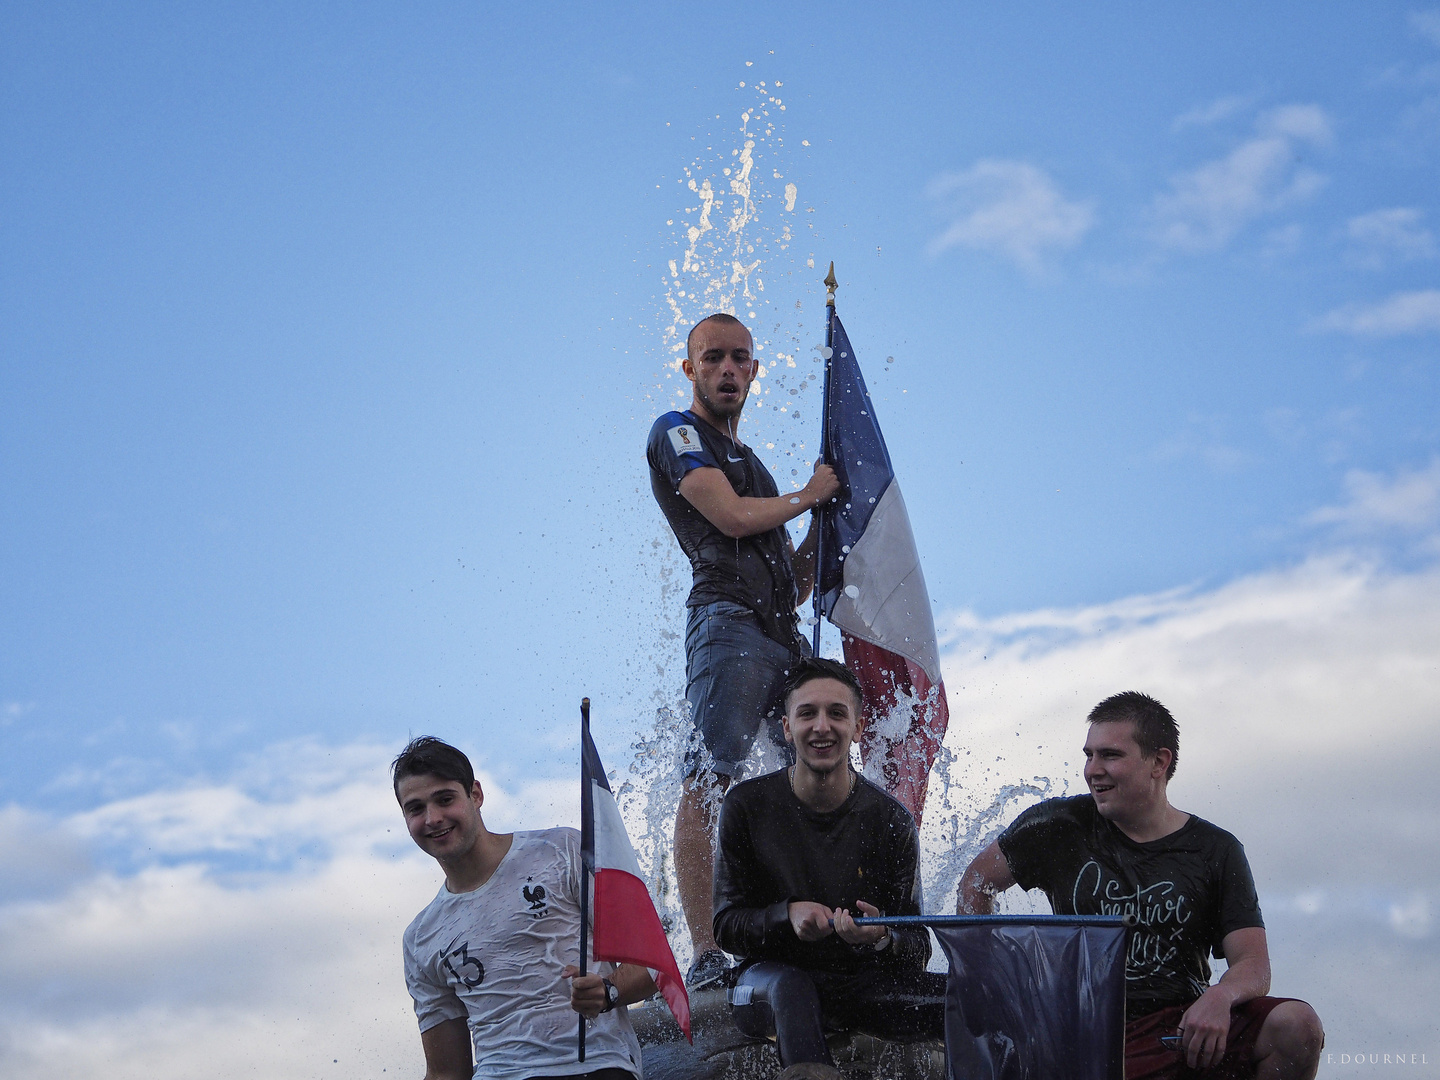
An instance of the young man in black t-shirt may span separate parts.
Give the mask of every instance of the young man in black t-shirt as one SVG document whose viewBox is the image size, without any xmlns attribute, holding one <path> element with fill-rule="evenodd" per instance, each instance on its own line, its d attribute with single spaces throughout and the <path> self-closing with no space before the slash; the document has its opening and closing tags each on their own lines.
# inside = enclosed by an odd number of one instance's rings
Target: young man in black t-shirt
<svg viewBox="0 0 1440 1080">
<path fill-rule="evenodd" d="M 850 765 L 850 746 L 861 725 L 861 690 L 852 673 L 834 660 L 800 660 L 785 692 L 784 736 L 795 748 L 796 765 L 740 784 L 729 791 L 721 812 L 714 892 L 714 932 L 721 947 L 743 958 L 730 1000 L 737 1027 L 755 1037 L 775 1036 L 783 1067 L 815 1062 L 831 1069 L 807 1072 L 807 1076 L 836 1075 L 824 1036 L 826 1028 L 857 1028 L 884 1037 L 941 1036 L 945 977 L 924 971 L 930 948 L 926 929 L 856 926 L 854 916 L 919 915 L 921 906 L 917 830 L 912 816 L 898 801 L 859 776 Z"/>
<path fill-rule="evenodd" d="M 688 412 L 669 412 L 656 419 L 647 442 L 647 456 L 652 492 L 693 568 L 686 632 L 687 699 L 713 765 L 702 779 L 695 759 L 687 760 L 687 776 L 676 818 L 674 852 L 681 903 L 689 926 L 695 958 L 686 981 L 695 990 L 718 984 L 726 965 L 711 936 L 712 851 L 709 812 L 716 786 L 723 792 L 748 754 L 762 721 L 779 734 L 779 696 L 789 669 L 809 648 L 797 631 L 796 607 L 809 594 L 813 580 L 814 531 L 793 551 L 784 523 L 816 508 L 835 493 L 839 484 L 831 467 L 819 465 L 805 488 L 784 497 L 754 451 L 741 440 L 737 425 L 758 367 L 750 332 L 733 316 L 718 313 L 698 322 L 689 335 L 683 369 L 693 384 L 693 399 Z"/>
<path fill-rule="evenodd" d="M 996 895 L 1013 885 L 1044 890 L 1056 914 L 1133 914 L 1137 919 L 1126 962 L 1126 1080 L 1188 1076 L 1302 1078 L 1314 1077 L 1324 1039 L 1320 1021 L 1307 1002 L 1269 997 L 1270 969 L 1264 925 L 1244 847 L 1232 834 L 1168 804 L 1167 787 L 1178 760 L 1178 730 L 1167 708 L 1146 695 L 1128 691 L 1101 702 L 1090 714 L 1084 774 L 1090 795 L 1047 800 L 1024 811 L 963 873 L 959 890 L 959 913 L 991 913 Z M 1228 969 L 1213 986 L 1208 956 L 1225 957 Z"/>
</svg>

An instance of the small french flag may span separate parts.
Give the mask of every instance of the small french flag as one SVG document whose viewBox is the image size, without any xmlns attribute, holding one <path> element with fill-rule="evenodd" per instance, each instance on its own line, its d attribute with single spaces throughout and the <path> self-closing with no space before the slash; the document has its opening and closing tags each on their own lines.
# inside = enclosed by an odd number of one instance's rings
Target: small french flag
<svg viewBox="0 0 1440 1080">
<path fill-rule="evenodd" d="M 688 994 L 655 907 L 642 876 L 639 864 L 589 731 L 588 718 L 582 725 L 582 853 L 587 868 L 593 875 L 593 955 L 595 959 L 647 967 L 686 1039 L 692 1041 Z"/>
</svg>

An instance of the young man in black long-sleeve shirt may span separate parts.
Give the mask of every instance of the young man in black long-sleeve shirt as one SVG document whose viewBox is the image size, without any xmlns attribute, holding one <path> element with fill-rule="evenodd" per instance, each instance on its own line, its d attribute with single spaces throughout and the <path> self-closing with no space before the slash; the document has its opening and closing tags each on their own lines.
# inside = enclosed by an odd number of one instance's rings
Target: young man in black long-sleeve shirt
<svg viewBox="0 0 1440 1080">
<path fill-rule="evenodd" d="M 721 812 L 714 890 L 714 933 L 720 947 L 743 958 L 738 982 L 731 992 L 732 1015 L 743 1032 L 758 1037 L 776 1035 L 782 1066 L 814 1061 L 834 1067 L 823 1036 L 826 1028 L 858 1028 L 883 1037 L 940 1037 L 943 1025 L 944 977 L 924 971 L 930 950 L 927 931 L 855 925 L 854 917 L 921 913 L 917 831 L 913 818 L 895 799 L 854 773 L 848 752 L 861 724 L 861 689 L 851 672 L 835 661 L 809 659 L 798 663 L 787 686 L 783 730 L 796 752 L 796 765 L 736 786 L 727 795 Z"/>
</svg>

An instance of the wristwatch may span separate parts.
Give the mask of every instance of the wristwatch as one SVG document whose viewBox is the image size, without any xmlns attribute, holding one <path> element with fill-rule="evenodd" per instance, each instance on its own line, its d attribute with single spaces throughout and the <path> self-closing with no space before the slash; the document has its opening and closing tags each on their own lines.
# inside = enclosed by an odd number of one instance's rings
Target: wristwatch
<svg viewBox="0 0 1440 1080">
<path fill-rule="evenodd" d="M 607 979 L 602 978 L 602 982 L 606 999 L 605 1004 L 601 1011 L 606 1012 L 612 1011 L 619 1003 L 619 999 L 620 993 L 617 987 Z"/>
<path fill-rule="evenodd" d="M 877 941 L 872 947 L 875 952 L 880 952 L 887 948 L 892 943 L 893 937 L 887 926 L 884 936 Z"/>
</svg>

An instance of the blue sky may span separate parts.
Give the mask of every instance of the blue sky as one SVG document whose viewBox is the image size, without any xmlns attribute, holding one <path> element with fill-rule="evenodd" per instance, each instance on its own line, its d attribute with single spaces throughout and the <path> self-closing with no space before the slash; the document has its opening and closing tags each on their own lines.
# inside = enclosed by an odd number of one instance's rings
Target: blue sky
<svg viewBox="0 0 1440 1080">
<path fill-rule="evenodd" d="M 156 844 L 157 801 L 177 792 L 246 792 L 235 814 L 364 781 L 409 734 L 432 731 L 466 744 L 512 798 L 512 823 L 539 824 L 573 774 L 577 698 L 593 696 L 602 753 L 619 769 L 657 707 L 681 696 L 681 569 L 642 472 L 644 433 L 676 388 L 665 329 L 734 289 L 670 275 L 698 203 L 683 181 L 714 177 L 756 133 L 751 242 L 765 380 L 745 423 L 783 484 L 814 445 L 825 264 L 837 263 L 840 312 L 859 351 L 903 486 L 948 656 L 956 746 L 1065 713 L 1033 690 L 1066 650 L 1100 642 L 1076 686 L 1175 675 L 1148 688 L 1200 710 L 1213 701 L 1158 659 L 1193 610 L 1239 612 L 1256 591 L 1275 614 L 1219 671 L 1250 672 L 1268 654 L 1303 688 L 1317 656 L 1370 658 L 1360 671 L 1435 672 L 1434 638 L 1404 598 L 1431 595 L 1440 535 L 1440 204 L 1440 9 L 1384 4 L 1165 6 L 890 7 L 523 7 L 11 5 L 0 18 L 0 170 L 5 242 L 0 247 L 0 792 L 10 852 L 31 852 L 17 904 L 79 904 L 101 880 L 136 889 L 156 873 L 305 873 L 309 851 L 279 810 L 240 839 L 210 812 L 202 843 Z M 1379 910 L 1433 949 L 1434 874 L 1377 892 Z M 1434 692 L 1403 673 L 1379 684 L 1395 734 L 1433 728 Z M 1290 637 L 1345 625 L 1363 609 L 1373 634 L 1297 646 Z M 1306 706 L 1343 715 L 1367 708 L 1351 682 Z M 1347 743 L 1304 726 L 1319 777 Z M 1300 868 L 1274 888 L 1310 897 L 1320 870 Z M 64 820 L 65 843 L 34 840 L 38 819 Z M 1004 678 L 982 674 L 995 646 L 1018 665 Z"/>
</svg>

